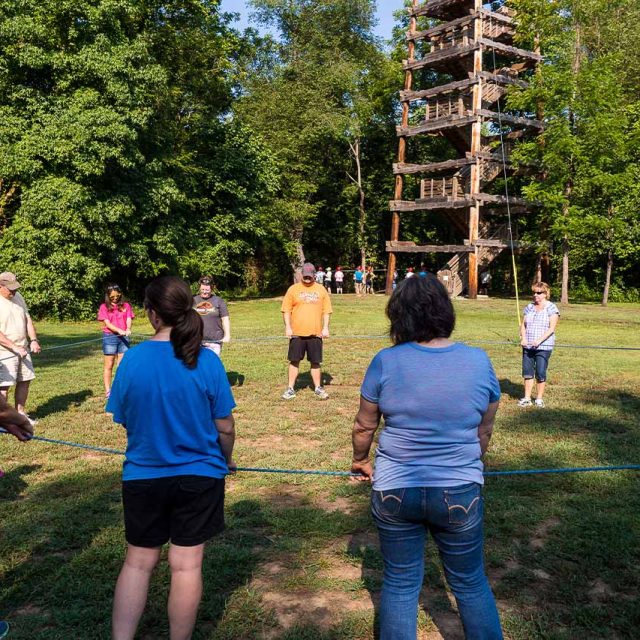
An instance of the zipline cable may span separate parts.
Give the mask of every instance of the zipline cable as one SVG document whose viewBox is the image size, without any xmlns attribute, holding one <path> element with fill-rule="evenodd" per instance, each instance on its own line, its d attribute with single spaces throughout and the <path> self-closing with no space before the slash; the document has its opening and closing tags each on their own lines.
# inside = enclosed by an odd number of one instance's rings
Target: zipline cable
<svg viewBox="0 0 640 640">
<path fill-rule="evenodd" d="M 520 311 L 518 276 L 518 272 L 515 257 L 515 252 L 513 236 L 511 211 L 507 169 L 505 147 L 500 100 L 500 95 L 496 102 L 498 110 L 498 121 L 500 138 L 504 180 L 505 180 L 505 189 L 508 223 L 508 229 L 514 278 L 516 301 L 517 322 L 519 327 L 521 322 Z M 495 49 L 492 49 L 494 70 L 492 75 L 496 76 L 497 66 Z"/>
<path fill-rule="evenodd" d="M 617 465 L 596 467 L 578 467 L 547 469 L 536 469 L 493 471 L 484 472 L 484 477 L 496 477 L 530 475 L 579 473 L 590 472 L 603 472 L 625 470 L 640 470 L 640 464 Z M 243 472 L 281 474 L 326 476 L 341 477 L 360 477 L 360 474 L 355 474 L 351 472 L 268 468 L 256 467 L 237 467 L 236 472 Z M 47 443 L 72 447 L 115 455 L 125 455 L 124 451 L 37 436 L 33 436 L 29 439 Z M 0 433 L 9 434 L 5 429 L 0 428 Z"/>
</svg>

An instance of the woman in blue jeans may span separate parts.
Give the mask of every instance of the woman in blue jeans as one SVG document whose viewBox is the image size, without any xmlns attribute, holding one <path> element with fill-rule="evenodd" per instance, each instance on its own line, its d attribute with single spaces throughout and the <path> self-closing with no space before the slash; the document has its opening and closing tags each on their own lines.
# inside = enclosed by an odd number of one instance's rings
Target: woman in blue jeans
<svg viewBox="0 0 640 640">
<path fill-rule="evenodd" d="M 490 360 L 484 351 L 448 340 L 455 326 L 455 314 L 445 287 L 431 274 L 424 278 L 409 278 L 399 283 L 387 306 L 392 346 L 379 352 L 370 363 L 361 390 L 360 408 L 353 429 L 353 471 L 373 482 L 372 511 L 379 533 L 384 565 L 384 575 L 379 615 L 381 640 L 415 640 L 417 633 L 417 608 L 424 575 L 424 550 L 427 531 L 431 533 L 440 555 L 448 583 L 455 596 L 467 639 L 496 640 L 503 638 L 495 601 L 483 567 L 483 465 L 481 458 L 488 448 L 500 397 L 499 385 Z M 368 455 L 382 416 L 385 424 L 376 450 L 375 471 Z"/>
</svg>

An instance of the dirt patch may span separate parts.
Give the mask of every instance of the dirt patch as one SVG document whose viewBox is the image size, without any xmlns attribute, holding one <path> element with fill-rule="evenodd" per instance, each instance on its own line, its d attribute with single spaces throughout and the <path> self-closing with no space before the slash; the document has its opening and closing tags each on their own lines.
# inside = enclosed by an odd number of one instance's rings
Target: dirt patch
<svg viewBox="0 0 640 640">
<path fill-rule="evenodd" d="M 335 625 L 336 619 L 336 612 L 358 612 L 370 610 L 372 605 L 369 597 L 355 597 L 351 594 L 335 591 L 313 592 L 306 590 L 282 592 L 273 590 L 261 593 L 263 602 L 274 611 L 280 627 L 286 630 L 303 620 L 307 623 L 322 629 L 328 629 Z"/>
<path fill-rule="evenodd" d="M 50 613 L 40 607 L 30 604 L 18 609 L 14 613 L 18 616 L 41 616 L 50 617 Z"/>
<path fill-rule="evenodd" d="M 550 581 L 552 576 L 547 572 L 541 569 L 534 569 L 533 571 L 533 575 L 537 578 L 541 580 L 548 581 L 549 579 Z"/>
<path fill-rule="evenodd" d="M 561 523 L 560 519 L 556 517 L 551 517 L 539 524 L 535 529 L 529 543 L 530 547 L 535 550 L 541 550 L 547 543 L 550 533 L 560 525 Z"/>
<path fill-rule="evenodd" d="M 515 560 L 509 558 L 502 567 L 493 568 L 488 570 L 489 579 L 491 583 L 498 582 L 504 579 L 509 573 L 517 571 L 522 568 L 522 565 Z"/>
<path fill-rule="evenodd" d="M 601 579 L 597 578 L 592 584 L 589 591 L 589 598 L 593 603 L 597 603 L 609 600 L 617 594 Z"/>
<path fill-rule="evenodd" d="M 272 451 L 276 450 L 280 453 L 288 453 L 316 449 L 322 445 L 321 441 L 297 436 L 271 435 L 267 437 L 260 437 L 249 440 L 245 440 L 245 444 L 250 444 L 252 451 L 259 450 L 263 450 Z"/>
</svg>

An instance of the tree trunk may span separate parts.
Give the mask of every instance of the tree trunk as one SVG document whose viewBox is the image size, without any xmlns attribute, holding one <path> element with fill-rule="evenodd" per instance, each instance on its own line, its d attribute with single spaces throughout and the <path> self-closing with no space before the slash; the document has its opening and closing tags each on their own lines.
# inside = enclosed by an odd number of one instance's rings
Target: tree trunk
<svg viewBox="0 0 640 640">
<path fill-rule="evenodd" d="M 568 236 L 564 235 L 562 242 L 562 275 L 561 298 L 561 304 L 569 304 L 569 243 Z"/>
<path fill-rule="evenodd" d="M 357 137 L 353 144 L 350 143 L 350 151 L 354 158 L 356 165 L 356 177 L 349 176 L 358 189 L 359 199 L 359 237 L 358 239 L 360 247 L 360 264 L 365 271 L 366 269 L 366 219 L 367 217 L 365 205 L 365 194 L 362 183 L 362 175 L 360 149 L 360 139 Z"/>
<path fill-rule="evenodd" d="M 293 275 L 293 280 L 295 284 L 301 281 L 301 272 L 302 266 L 305 262 L 305 255 L 302 242 L 303 228 L 297 228 L 292 231 L 291 236 L 292 240 L 295 244 L 295 257 L 291 260 L 291 264 Z"/>
<path fill-rule="evenodd" d="M 544 252 L 541 257 L 541 281 L 549 284 L 551 277 L 551 273 L 550 256 L 548 252 Z"/>
<path fill-rule="evenodd" d="M 538 254 L 536 260 L 536 264 L 534 282 L 538 282 L 542 281 L 542 254 Z"/>
<path fill-rule="evenodd" d="M 609 248 L 607 256 L 607 264 L 605 282 L 602 301 L 602 306 L 607 306 L 608 302 L 610 286 L 613 264 L 613 252 L 611 248 Z"/>
</svg>

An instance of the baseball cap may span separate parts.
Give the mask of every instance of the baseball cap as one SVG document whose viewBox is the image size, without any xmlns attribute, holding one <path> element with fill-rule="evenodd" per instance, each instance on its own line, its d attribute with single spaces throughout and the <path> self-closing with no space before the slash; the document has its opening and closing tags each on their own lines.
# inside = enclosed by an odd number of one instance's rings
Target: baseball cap
<svg viewBox="0 0 640 640">
<path fill-rule="evenodd" d="M 305 263 L 302 267 L 302 277 L 315 277 L 316 271 L 315 267 L 313 264 L 309 263 Z"/>
<path fill-rule="evenodd" d="M 0 275 L 0 286 L 4 286 L 10 290 L 14 291 L 21 287 L 20 283 L 18 282 L 15 274 L 11 272 L 2 272 Z"/>
</svg>

